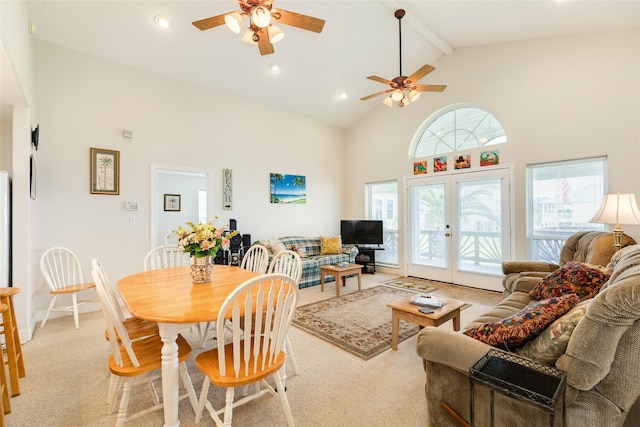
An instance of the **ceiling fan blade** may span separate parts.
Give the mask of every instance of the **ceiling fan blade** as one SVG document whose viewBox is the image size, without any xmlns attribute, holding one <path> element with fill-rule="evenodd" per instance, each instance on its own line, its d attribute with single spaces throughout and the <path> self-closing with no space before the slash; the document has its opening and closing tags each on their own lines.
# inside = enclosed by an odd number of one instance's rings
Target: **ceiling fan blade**
<svg viewBox="0 0 640 427">
<path fill-rule="evenodd" d="M 409 84 L 417 82 L 419 80 L 431 72 L 435 69 L 432 65 L 424 64 L 420 69 L 415 72 L 404 81 L 405 84 Z"/>
<path fill-rule="evenodd" d="M 219 26 L 225 23 L 225 17 L 228 13 L 192 22 L 194 26 L 201 30 L 206 30 L 215 27 Z"/>
<path fill-rule="evenodd" d="M 274 53 L 274 48 L 272 44 L 269 39 L 266 29 L 260 29 L 258 43 L 259 50 L 261 55 L 266 55 Z"/>
<path fill-rule="evenodd" d="M 361 98 L 359 98 L 363 101 L 373 98 L 377 96 L 385 94 L 391 91 L 392 90 L 386 90 Z"/>
<path fill-rule="evenodd" d="M 448 86 L 444 85 L 415 85 L 411 86 L 411 90 L 422 91 L 439 92 L 443 92 L 446 88 Z"/>
<path fill-rule="evenodd" d="M 381 83 L 389 85 L 394 85 L 394 82 L 391 81 L 377 76 L 369 76 L 366 78 L 380 83 Z"/>
<path fill-rule="evenodd" d="M 287 25 L 318 33 L 322 31 L 325 22 L 324 20 L 297 13 L 279 9 L 275 10 L 272 10 L 272 15 L 276 20 L 278 22 Z M 280 17 L 277 17 L 279 13 Z"/>
</svg>

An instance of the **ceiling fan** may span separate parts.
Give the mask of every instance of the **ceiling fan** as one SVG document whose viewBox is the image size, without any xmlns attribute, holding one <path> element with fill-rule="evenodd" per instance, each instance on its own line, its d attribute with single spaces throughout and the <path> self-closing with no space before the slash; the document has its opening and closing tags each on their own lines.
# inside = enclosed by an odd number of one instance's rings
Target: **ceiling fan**
<svg viewBox="0 0 640 427">
<path fill-rule="evenodd" d="M 281 40 L 284 34 L 274 23 L 275 22 L 319 33 L 322 31 L 325 21 L 320 19 L 272 7 L 273 0 L 237 0 L 241 11 L 236 11 L 192 22 L 194 26 L 201 30 L 205 30 L 225 24 L 235 33 L 239 34 L 244 16 L 249 16 L 249 26 L 242 40 L 252 44 L 257 44 L 261 55 L 274 53 L 273 44 Z"/>
<path fill-rule="evenodd" d="M 414 84 L 419 80 L 434 70 L 433 66 L 426 64 L 409 76 L 402 75 L 402 42 L 401 21 L 405 14 L 405 10 L 399 9 L 395 11 L 394 16 L 398 19 L 399 25 L 399 76 L 389 80 L 376 76 L 368 76 L 367 79 L 379 82 L 390 86 L 390 88 L 380 92 L 361 98 L 364 101 L 377 96 L 390 93 L 383 101 L 384 104 L 391 107 L 394 101 L 401 107 L 415 101 L 420 96 L 420 92 L 426 91 L 437 92 L 445 91 L 446 85 L 432 85 Z"/>
</svg>

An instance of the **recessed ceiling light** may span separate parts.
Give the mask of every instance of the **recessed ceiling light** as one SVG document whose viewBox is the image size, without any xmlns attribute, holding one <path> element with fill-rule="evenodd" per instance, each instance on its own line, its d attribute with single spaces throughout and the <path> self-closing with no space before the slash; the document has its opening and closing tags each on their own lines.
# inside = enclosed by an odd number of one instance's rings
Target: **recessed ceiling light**
<svg viewBox="0 0 640 427">
<path fill-rule="evenodd" d="M 276 73 L 280 71 L 281 70 L 280 66 L 276 63 L 270 63 L 268 67 L 269 69 L 272 73 Z"/>
<path fill-rule="evenodd" d="M 154 17 L 154 22 L 159 26 L 164 29 L 169 29 L 172 25 L 171 19 L 168 16 L 160 14 Z"/>
<path fill-rule="evenodd" d="M 348 98 L 348 94 L 345 92 L 340 92 L 338 95 L 338 99 L 343 100 Z"/>
</svg>

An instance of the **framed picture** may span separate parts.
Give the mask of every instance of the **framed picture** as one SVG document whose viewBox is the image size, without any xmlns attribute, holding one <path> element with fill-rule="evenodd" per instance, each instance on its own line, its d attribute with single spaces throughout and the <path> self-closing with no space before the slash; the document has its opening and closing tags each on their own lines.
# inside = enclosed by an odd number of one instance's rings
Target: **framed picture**
<svg viewBox="0 0 640 427">
<path fill-rule="evenodd" d="M 480 157 L 480 166 L 489 166 L 498 165 L 499 163 L 499 150 L 493 150 L 491 151 L 487 151 L 481 152 Z"/>
<path fill-rule="evenodd" d="M 470 168 L 471 166 L 471 156 L 467 154 L 463 155 L 461 155 L 455 158 L 455 160 L 454 165 L 455 169 L 461 169 Z"/>
<path fill-rule="evenodd" d="M 97 148 L 91 148 L 90 155 L 90 174 L 91 178 L 90 189 L 91 194 L 100 194 L 119 195 L 119 151 L 101 149 Z"/>
<path fill-rule="evenodd" d="M 177 194 L 164 194 L 164 211 L 176 211 L 176 212 L 181 210 L 181 196 Z"/>
<path fill-rule="evenodd" d="M 306 177 L 299 175 L 291 175 L 275 173 L 270 173 L 270 203 L 289 204 L 306 204 Z"/>
<path fill-rule="evenodd" d="M 427 161 L 417 161 L 419 162 L 414 162 L 413 169 L 413 174 L 415 175 L 422 174 L 426 174 L 427 172 Z"/>
<path fill-rule="evenodd" d="M 35 200 L 36 198 L 36 163 L 34 158 L 32 154 L 30 157 L 30 198 Z"/>
</svg>

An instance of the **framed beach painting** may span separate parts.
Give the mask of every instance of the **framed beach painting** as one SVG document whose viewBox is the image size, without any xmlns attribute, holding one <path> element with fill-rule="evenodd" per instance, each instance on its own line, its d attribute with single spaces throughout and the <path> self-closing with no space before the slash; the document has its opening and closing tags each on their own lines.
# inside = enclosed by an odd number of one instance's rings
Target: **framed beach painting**
<svg viewBox="0 0 640 427">
<path fill-rule="evenodd" d="M 270 173 L 270 202 L 278 204 L 306 204 L 306 177 L 299 175 L 291 175 L 275 173 Z"/>
<path fill-rule="evenodd" d="M 119 195 L 119 151 L 110 150 L 95 148 L 90 148 L 90 190 L 91 194 L 98 194 Z"/>
</svg>

